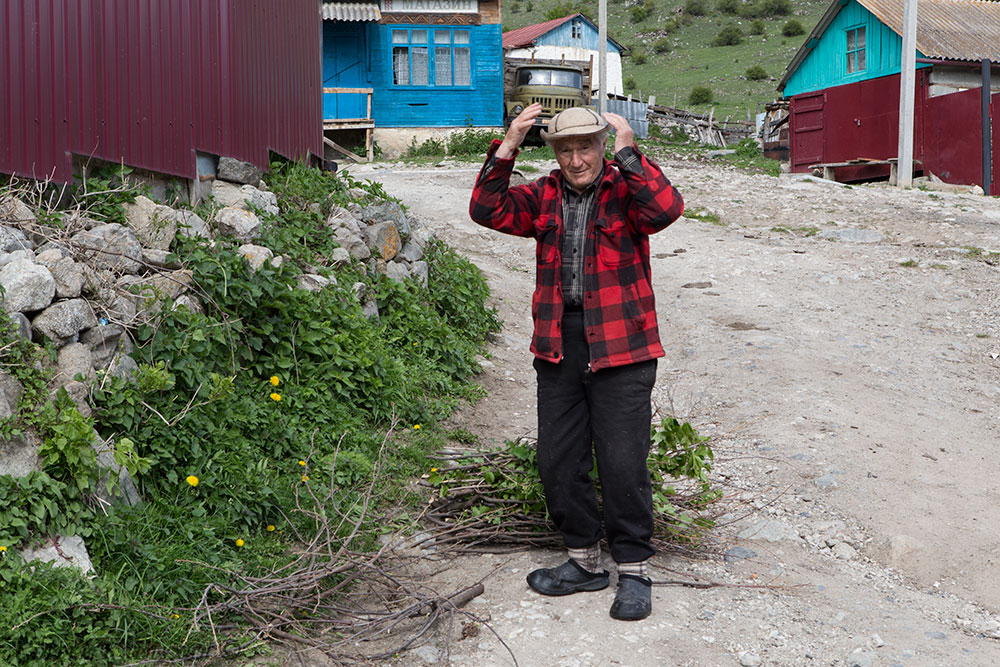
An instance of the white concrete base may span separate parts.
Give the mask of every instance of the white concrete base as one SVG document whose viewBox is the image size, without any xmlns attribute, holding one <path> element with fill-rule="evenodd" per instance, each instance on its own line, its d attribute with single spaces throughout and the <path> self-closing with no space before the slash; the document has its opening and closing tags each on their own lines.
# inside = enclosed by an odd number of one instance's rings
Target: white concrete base
<svg viewBox="0 0 1000 667">
<path fill-rule="evenodd" d="M 491 131 L 504 132 L 503 127 L 480 127 L 470 128 L 464 126 L 460 127 L 410 128 L 392 128 L 378 127 L 374 129 L 374 140 L 383 158 L 393 159 L 404 156 L 412 145 L 418 146 L 431 139 L 437 140 L 446 146 L 448 139 L 452 134 L 464 132 L 468 129 L 472 129 L 476 131 Z"/>
</svg>

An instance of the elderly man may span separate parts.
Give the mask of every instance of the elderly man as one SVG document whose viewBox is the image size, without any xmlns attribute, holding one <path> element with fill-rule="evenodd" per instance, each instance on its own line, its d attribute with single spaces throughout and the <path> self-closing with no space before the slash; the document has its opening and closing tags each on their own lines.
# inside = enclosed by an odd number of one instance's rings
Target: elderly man
<svg viewBox="0 0 1000 667">
<path fill-rule="evenodd" d="M 553 149 L 560 168 L 532 183 L 510 188 L 509 179 L 518 150 L 542 109 L 534 103 L 512 121 L 503 141 L 493 141 L 471 197 L 470 216 L 479 224 L 501 232 L 536 238 L 536 286 L 532 300 L 534 367 L 537 375 L 538 463 L 549 513 L 567 546 L 569 560 L 558 567 L 535 570 L 528 575 L 528 585 L 539 594 L 557 596 L 607 588 L 610 574 L 601 568 L 600 538 L 605 537 L 618 570 L 618 589 L 609 614 L 619 620 L 639 620 L 651 614 L 651 599 L 647 563 L 652 554 L 653 519 L 650 478 L 646 464 L 650 444 L 651 392 L 655 379 L 656 359 L 664 354 L 659 340 L 650 272 L 648 236 L 665 228 L 683 213 L 682 199 L 657 166 L 638 151 L 631 128 L 623 117 L 580 107 L 560 111 L 540 135 Z M 595 455 L 602 493 L 603 524 L 590 474 Z M 615 130 L 614 162 L 604 159 L 606 140 L 610 128 Z"/>
</svg>

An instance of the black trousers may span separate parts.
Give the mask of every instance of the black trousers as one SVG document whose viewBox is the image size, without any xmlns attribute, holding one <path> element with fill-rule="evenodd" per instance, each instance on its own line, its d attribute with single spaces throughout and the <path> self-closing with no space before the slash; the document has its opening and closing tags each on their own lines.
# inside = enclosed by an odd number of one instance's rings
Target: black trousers
<svg viewBox="0 0 1000 667">
<path fill-rule="evenodd" d="M 618 563 L 643 561 L 655 554 L 650 542 L 653 531 L 651 487 L 646 461 L 650 447 L 651 393 L 655 380 L 656 360 L 591 372 L 582 312 L 568 312 L 562 320 L 564 358 L 559 365 L 535 358 L 538 400 L 538 464 L 550 516 L 560 531 L 567 548 L 581 548 L 595 544 L 605 535 L 613 559 Z M 595 454 L 602 493 L 604 531 L 593 482 L 590 477 Z"/>
</svg>

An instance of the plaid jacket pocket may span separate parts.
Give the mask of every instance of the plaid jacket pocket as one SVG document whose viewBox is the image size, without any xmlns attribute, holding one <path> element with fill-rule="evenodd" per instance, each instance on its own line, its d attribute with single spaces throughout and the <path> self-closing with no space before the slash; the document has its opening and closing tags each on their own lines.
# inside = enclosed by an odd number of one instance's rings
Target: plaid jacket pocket
<svg viewBox="0 0 1000 667">
<path fill-rule="evenodd" d="M 641 259 L 636 250 L 635 242 L 628 227 L 622 219 L 600 219 L 594 222 L 597 236 L 598 259 L 602 265 L 615 268 L 630 265 Z"/>
<path fill-rule="evenodd" d="M 536 260 L 538 264 L 550 264 L 556 260 L 559 242 L 558 233 L 558 227 L 554 218 L 542 217 L 537 224 L 537 231 Z"/>
</svg>

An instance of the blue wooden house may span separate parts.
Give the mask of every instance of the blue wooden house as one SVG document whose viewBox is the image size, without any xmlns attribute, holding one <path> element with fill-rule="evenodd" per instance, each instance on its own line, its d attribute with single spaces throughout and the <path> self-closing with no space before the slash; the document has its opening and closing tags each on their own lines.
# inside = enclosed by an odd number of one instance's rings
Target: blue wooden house
<svg viewBox="0 0 1000 667">
<path fill-rule="evenodd" d="M 598 27 L 583 14 L 577 13 L 567 16 L 509 31 L 503 34 L 503 47 L 505 60 L 516 62 L 528 61 L 563 62 L 576 64 L 582 67 L 590 80 L 592 88 L 595 92 L 599 75 L 596 70 L 598 65 L 599 39 Z M 609 36 L 607 42 L 607 79 L 608 93 L 623 95 L 622 62 L 623 46 Z"/>
<path fill-rule="evenodd" d="M 397 153 L 414 139 L 441 138 L 449 132 L 470 127 L 502 127 L 502 56 L 499 0 L 381 0 L 377 3 L 323 3 L 323 113 L 325 130 L 330 133 L 346 130 L 365 130 L 370 158 L 372 140 L 377 141 L 385 154 Z"/>
<path fill-rule="evenodd" d="M 790 158 L 793 171 L 809 171 L 812 165 L 857 162 L 839 167 L 838 180 L 863 180 L 886 175 L 898 149 L 898 119 L 902 49 L 903 0 L 834 0 L 788 66 L 778 88 L 790 102 Z M 1000 2 L 979 0 L 919 0 L 917 17 L 914 152 L 920 171 L 931 172 L 947 182 L 967 184 L 977 183 L 990 190 L 981 168 L 984 151 L 992 152 L 992 191 L 996 192 L 997 168 L 1000 164 Z M 991 131 L 984 147 L 982 105 L 983 97 L 991 95 L 981 84 L 984 59 L 992 81 Z"/>
</svg>

